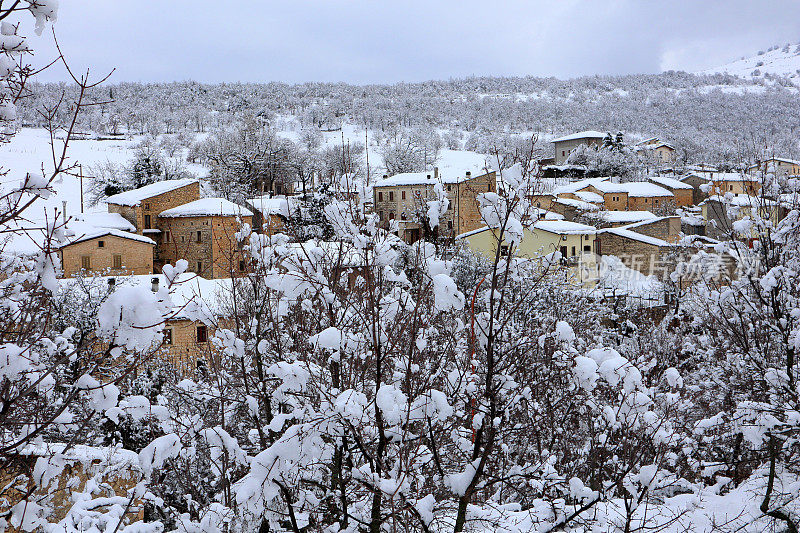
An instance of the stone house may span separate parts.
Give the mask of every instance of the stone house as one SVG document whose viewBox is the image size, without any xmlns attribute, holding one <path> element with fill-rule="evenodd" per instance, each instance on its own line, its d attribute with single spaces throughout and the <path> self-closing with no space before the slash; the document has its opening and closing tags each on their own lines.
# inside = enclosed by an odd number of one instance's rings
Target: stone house
<svg viewBox="0 0 800 533">
<path fill-rule="evenodd" d="M 160 212 L 200 199 L 199 181 L 195 179 L 179 179 L 158 182 L 111 196 L 106 199 L 109 213 L 118 213 L 132 224 L 135 228 L 135 232 L 140 234 L 159 233 L 156 218 Z"/>
<path fill-rule="evenodd" d="M 752 195 L 756 195 L 759 193 L 761 186 L 760 180 L 754 176 L 750 176 L 738 173 L 718 173 L 711 176 L 711 189 L 709 194 L 715 195 L 731 193 L 735 194 Z"/>
<path fill-rule="evenodd" d="M 673 243 L 635 231 L 627 226 L 623 227 L 602 229 L 598 231 L 597 253 L 602 256 L 611 255 L 618 257 L 626 267 L 639 272 L 647 276 L 655 276 L 662 281 L 666 279 L 675 267 L 672 257 L 677 250 L 677 246 Z"/>
<path fill-rule="evenodd" d="M 559 267 L 566 267 L 571 273 L 572 279 L 585 286 L 592 286 L 597 281 L 597 264 L 595 258 L 595 245 L 597 229 L 592 226 L 564 220 L 552 220 L 542 219 L 527 225 L 523 232 L 523 239 L 513 250 L 505 241 L 499 242 L 498 231 L 485 226 L 458 236 L 457 240 L 464 243 L 471 250 L 493 261 L 498 251 L 502 257 L 513 253 L 514 257 L 529 259 L 538 259 L 554 252 L 559 252 L 561 256 Z"/>
<path fill-rule="evenodd" d="M 554 147 L 554 161 L 556 165 L 560 165 L 566 162 L 572 152 L 581 145 L 600 148 L 608 133 L 588 130 L 556 138 L 550 141 Z"/>
<path fill-rule="evenodd" d="M 796 176 L 800 175 L 800 161 L 785 158 L 773 157 L 768 158 L 747 168 L 747 174 L 754 174 L 761 172 L 765 174 L 769 173 L 773 173 L 777 175 L 790 176 Z"/>
<path fill-rule="evenodd" d="M 675 205 L 674 196 L 670 191 L 652 183 L 642 182 L 633 182 L 617 183 L 606 177 L 583 180 L 555 188 L 553 192 L 557 197 L 579 200 L 597 205 L 602 204 L 608 211 L 632 211 L 643 210 L 657 212 L 674 210 Z"/>
<path fill-rule="evenodd" d="M 256 232 L 271 235 L 283 232 L 290 217 L 290 213 L 291 199 L 286 197 L 280 197 L 258 196 L 260 197 L 248 198 L 245 202 L 246 206 L 253 212 L 253 227 Z"/>
<path fill-rule="evenodd" d="M 450 201 L 447 212 L 440 218 L 438 232 L 439 237 L 454 238 L 456 234 L 473 230 L 483 225 L 477 198 L 478 194 L 489 192 L 496 192 L 496 172 L 483 170 L 473 176 L 470 170 L 463 175 L 454 174 L 444 175 L 439 173 L 438 168 L 432 173 L 420 172 L 399 174 L 379 180 L 373 187 L 373 211 L 377 213 L 382 226 L 387 228 L 392 221 L 397 221 L 400 227 L 399 236 L 406 242 L 415 242 L 423 237 L 423 220 L 427 211 L 427 202 L 435 198 L 434 184 L 441 182 Z"/>
<path fill-rule="evenodd" d="M 675 207 L 680 208 L 694 205 L 694 187 L 690 184 L 679 180 L 673 177 L 663 176 L 656 176 L 648 178 L 650 182 L 673 193 L 674 199 Z"/>
<path fill-rule="evenodd" d="M 49 442 L 38 442 L 26 445 L 8 456 L 8 460 L 0 472 L 0 515 L 6 515 L 12 506 L 22 500 L 31 502 L 25 521 L 35 525 L 39 517 L 33 505 L 52 510 L 51 514 L 40 517 L 52 523 L 62 521 L 75 503 L 73 496 L 92 487 L 90 500 L 83 503 L 86 508 L 96 503 L 98 511 L 114 504 L 126 507 L 130 492 L 143 478 L 137 452 L 111 447 L 97 447 L 84 445 Z M 39 458 L 49 458 L 58 457 L 57 464 L 63 464 L 63 469 L 44 486 L 35 486 L 31 475 Z M 134 498 L 122 518 L 121 529 L 126 525 L 142 519 L 144 514 L 143 501 Z M 33 527 L 20 527 L 12 521 L 9 525 L 9 532 L 34 531 Z M 34 529 L 40 531 L 44 529 L 40 526 Z"/>
<path fill-rule="evenodd" d="M 706 236 L 715 239 L 724 239 L 733 233 L 733 223 L 747 217 L 756 216 L 771 221 L 773 225 L 777 225 L 781 218 L 785 214 L 785 210 L 781 208 L 779 202 L 760 197 L 740 194 L 722 196 L 718 195 L 711 196 L 701 204 L 702 216 L 706 222 Z"/>
<path fill-rule="evenodd" d="M 207 278 L 222 278 L 243 273 L 248 271 L 247 261 L 235 234 L 239 231 L 241 223 L 253 224 L 253 213 L 247 209 L 222 198 L 204 198 L 163 211 L 158 214 L 159 226 L 162 232 L 158 248 L 162 263 L 173 263 L 179 259 L 188 260 L 190 271 Z"/>
<path fill-rule="evenodd" d="M 638 152 L 645 153 L 649 155 L 656 164 L 663 165 L 673 165 L 677 159 L 677 155 L 675 147 L 655 137 L 637 143 L 633 148 Z"/>
<path fill-rule="evenodd" d="M 81 272 L 101 273 L 106 275 L 149 274 L 153 273 L 153 259 L 156 242 L 145 236 L 112 229 L 96 228 L 69 238 L 58 250 L 64 277 L 72 277 Z"/>
<path fill-rule="evenodd" d="M 701 173 L 697 172 L 691 172 L 678 178 L 681 182 L 692 187 L 692 205 L 700 205 L 709 196 L 711 179 L 712 172 Z"/>
</svg>

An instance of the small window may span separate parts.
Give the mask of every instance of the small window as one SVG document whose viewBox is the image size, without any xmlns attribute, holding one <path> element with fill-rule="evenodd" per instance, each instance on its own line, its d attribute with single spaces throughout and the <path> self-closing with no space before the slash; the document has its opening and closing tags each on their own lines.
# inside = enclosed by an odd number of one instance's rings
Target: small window
<svg viewBox="0 0 800 533">
<path fill-rule="evenodd" d="M 173 343 L 173 335 L 172 328 L 165 328 L 164 331 L 163 336 L 164 344 L 167 345 L 172 345 Z"/>
<path fill-rule="evenodd" d="M 560 249 L 560 253 L 562 257 L 562 258 L 567 256 L 567 247 L 565 246 L 561 246 Z"/>
<path fill-rule="evenodd" d="M 283 189 L 281 184 L 276 184 L 276 193 L 277 195 L 281 195 L 283 193 Z"/>
<path fill-rule="evenodd" d="M 105 243 L 104 240 L 99 240 L 98 243 L 98 248 L 103 248 L 105 247 Z"/>
<path fill-rule="evenodd" d="M 390 191 L 389 194 L 389 200 L 390 202 L 394 201 L 394 196 L 393 191 Z"/>
<path fill-rule="evenodd" d="M 571 256 L 575 256 L 576 254 L 576 248 L 577 247 L 573 246 L 571 248 Z"/>
<path fill-rule="evenodd" d="M 207 341 L 207 327 L 204 325 L 198 325 L 196 329 L 197 343 L 206 343 Z"/>
<path fill-rule="evenodd" d="M 170 231 L 166 231 L 165 234 L 165 239 L 164 237 L 165 242 L 171 242 L 171 233 Z"/>
<path fill-rule="evenodd" d="M 380 210 L 378 214 L 379 214 L 379 220 L 381 220 L 381 222 L 384 218 L 384 214 L 383 210 Z"/>
<path fill-rule="evenodd" d="M 151 203 L 145 203 L 144 205 L 144 209 L 146 210 L 150 210 L 151 209 L 150 204 Z"/>
<path fill-rule="evenodd" d="M 240 272 L 244 272 L 246 269 L 246 265 L 244 260 L 240 260 L 239 263 L 239 270 Z"/>
<path fill-rule="evenodd" d="M 565 151 L 562 150 L 562 157 L 566 156 L 565 155 Z"/>
<path fill-rule="evenodd" d="M 91 265 L 90 256 L 82 256 L 81 259 L 81 263 L 82 269 L 87 270 L 91 269 Z"/>
<path fill-rule="evenodd" d="M 378 192 L 378 200 L 379 202 L 383 202 L 383 192 Z"/>
<path fill-rule="evenodd" d="M 447 223 L 447 225 L 448 229 L 452 230 L 453 228 L 453 224 L 452 220 L 448 220 Z"/>
<path fill-rule="evenodd" d="M 447 185 L 447 191 L 451 191 L 451 185 Z"/>
<path fill-rule="evenodd" d="M 405 221 L 406 219 L 406 215 L 404 211 L 402 214 L 401 212 L 401 220 Z"/>
<path fill-rule="evenodd" d="M 395 214 L 394 212 L 390 212 L 389 215 L 389 220 L 394 220 L 395 218 Z"/>
<path fill-rule="evenodd" d="M 591 251 L 591 245 L 584 245 L 583 250 L 586 253 L 590 253 Z"/>
<path fill-rule="evenodd" d="M 197 261 L 197 268 L 196 273 L 201 274 L 203 270 L 203 265 L 202 261 Z"/>
<path fill-rule="evenodd" d="M 116 269 L 121 269 L 122 267 L 122 257 L 120 254 L 117 254 L 113 255 L 113 268 Z"/>
<path fill-rule="evenodd" d="M 196 236 L 196 241 L 197 243 L 201 243 L 202 241 L 202 235 L 201 231 L 197 231 Z"/>
<path fill-rule="evenodd" d="M 401 193 L 402 200 L 406 200 L 406 192 L 404 189 Z"/>
<path fill-rule="evenodd" d="M 149 214 L 145 214 L 147 215 L 144 215 L 144 225 L 145 229 L 151 229 L 151 217 Z"/>
<path fill-rule="evenodd" d="M 181 235 L 181 242 L 185 242 L 185 235 Z"/>
<path fill-rule="evenodd" d="M 507 245 L 501 245 L 500 250 L 500 255 L 503 257 L 507 257 L 509 254 L 509 246 Z"/>
</svg>

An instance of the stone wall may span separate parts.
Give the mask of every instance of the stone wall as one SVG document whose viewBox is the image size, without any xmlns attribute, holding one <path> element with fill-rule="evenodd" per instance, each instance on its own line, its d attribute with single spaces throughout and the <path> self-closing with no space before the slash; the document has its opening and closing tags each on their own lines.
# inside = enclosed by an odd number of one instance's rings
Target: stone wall
<svg viewBox="0 0 800 533">
<path fill-rule="evenodd" d="M 672 216 L 670 217 L 663 217 L 653 221 L 641 223 L 629 228 L 630 230 L 640 234 L 660 239 L 672 243 L 677 242 L 680 236 L 681 228 L 681 221 L 679 216 Z"/>
<path fill-rule="evenodd" d="M 662 247 L 607 232 L 603 232 L 598 235 L 600 255 L 613 255 L 618 257 L 624 265 L 645 275 L 652 275 L 663 281 L 674 268 L 674 261 L 669 257 L 674 251 L 673 247 Z"/>
<path fill-rule="evenodd" d="M 111 235 L 104 236 L 67 245 L 60 249 L 60 255 L 64 277 L 72 277 L 83 270 L 83 257 L 89 257 L 90 271 L 115 276 L 132 274 L 137 275 L 153 274 L 154 269 L 153 258 L 154 246 L 148 243 L 119 237 Z M 114 268 L 114 256 L 119 256 L 121 263 L 121 268 Z"/>
<path fill-rule="evenodd" d="M 158 214 L 164 211 L 200 199 L 200 194 L 199 182 L 195 182 L 143 200 L 136 206 L 124 206 L 113 204 L 108 204 L 108 212 L 119 213 L 136 227 L 136 232 L 142 234 L 146 228 L 145 217 L 150 216 L 150 228 L 158 228 L 157 223 Z"/>
</svg>

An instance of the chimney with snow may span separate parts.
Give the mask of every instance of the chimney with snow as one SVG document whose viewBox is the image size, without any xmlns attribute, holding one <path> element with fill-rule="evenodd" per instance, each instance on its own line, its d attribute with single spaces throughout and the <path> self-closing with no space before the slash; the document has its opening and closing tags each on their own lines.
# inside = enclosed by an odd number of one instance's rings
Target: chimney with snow
<svg viewBox="0 0 800 533">
<path fill-rule="evenodd" d="M 434 179 L 438 181 L 439 175 L 439 171 L 438 167 L 434 167 Z"/>
<path fill-rule="evenodd" d="M 157 293 L 159 289 L 159 278 L 154 276 L 151 280 L 151 289 L 153 293 Z"/>
<path fill-rule="evenodd" d="M 67 201 L 63 200 L 65 201 L 62 201 L 62 209 L 63 221 L 66 225 L 67 219 Z"/>
</svg>

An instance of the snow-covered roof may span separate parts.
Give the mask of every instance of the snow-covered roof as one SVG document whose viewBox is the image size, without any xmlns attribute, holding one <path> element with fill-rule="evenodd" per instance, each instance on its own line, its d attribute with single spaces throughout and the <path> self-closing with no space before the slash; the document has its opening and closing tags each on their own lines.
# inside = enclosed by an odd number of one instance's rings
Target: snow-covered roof
<svg viewBox="0 0 800 533">
<path fill-rule="evenodd" d="M 551 140 L 552 143 L 581 139 L 590 138 L 598 138 L 602 139 L 606 137 L 609 133 L 591 130 L 587 130 L 556 138 Z"/>
<path fill-rule="evenodd" d="M 597 231 L 600 234 L 605 234 L 607 233 L 652 245 L 662 247 L 670 247 L 674 246 L 673 244 L 658 238 L 647 236 L 624 227 L 622 228 L 608 228 Z"/>
<path fill-rule="evenodd" d="M 709 172 L 718 172 L 718 168 L 713 166 L 701 163 L 702 164 L 698 164 L 688 165 L 684 167 L 686 171 Z"/>
<path fill-rule="evenodd" d="M 212 319 L 225 313 L 225 296 L 232 294 L 233 286 L 231 278 L 224 278 L 206 279 L 194 273 L 187 272 L 177 276 L 170 290 L 170 295 L 173 307 L 168 318 L 175 320 L 185 319 L 189 320 L 202 319 Z M 161 288 L 167 285 L 166 277 L 162 274 L 152 274 L 150 275 L 100 276 L 85 279 L 80 282 L 82 287 L 89 286 L 89 290 L 102 291 L 107 291 L 109 286 L 109 279 L 114 278 L 115 284 L 115 289 L 124 286 L 133 286 L 140 287 L 144 290 L 151 290 L 153 279 L 157 279 Z M 66 291 L 79 282 L 74 278 L 59 279 L 60 291 Z"/>
<path fill-rule="evenodd" d="M 592 213 L 588 216 L 594 217 L 605 222 L 612 223 L 631 223 L 645 221 L 651 221 L 658 218 L 655 214 L 649 211 L 607 211 L 603 210 L 596 213 Z"/>
<path fill-rule="evenodd" d="M 222 198 L 215 197 L 213 198 L 204 198 L 163 211 L 158 216 L 167 218 L 186 217 L 209 216 L 253 216 L 252 212 L 246 208 Z"/>
<path fill-rule="evenodd" d="M 260 197 L 249 198 L 246 200 L 249 205 L 264 215 L 278 215 L 288 219 L 290 215 L 290 208 L 289 199 L 282 197 L 258 196 Z"/>
<path fill-rule="evenodd" d="M 165 180 L 111 196 L 106 199 L 106 203 L 128 206 L 134 206 L 138 205 L 144 200 L 194 183 L 198 183 L 198 179 L 188 178 L 187 179 L 169 180 Z"/>
<path fill-rule="evenodd" d="M 397 186 L 418 185 L 433 184 L 437 182 L 434 176 L 434 171 L 429 172 L 417 172 L 401 173 L 381 179 L 374 183 L 374 187 Z M 446 184 L 454 184 L 464 182 L 468 180 L 465 174 L 447 174 L 439 172 L 438 180 Z M 472 173 L 469 179 L 484 175 L 486 171 L 481 171 L 477 174 Z"/>
<path fill-rule="evenodd" d="M 691 190 L 694 188 L 692 186 L 682 182 L 678 179 L 661 176 L 656 176 L 654 177 L 649 177 L 650 181 L 655 183 L 661 186 L 672 189 L 682 189 Z"/>
<path fill-rule="evenodd" d="M 552 194 L 556 195 L 563 194 L 573 194 L 580 190 L 584 189 L 589 186 L 595 186 L 600 183 L 607 182 L 611 179 L 607 177 L 602 177 L 598 178 L 592 178 L 584 179 L 566 184 L 556 187 L 552 190 Z"/>
<path fill-rule="evenodd" d="M 532 225 L 534 229 L 561 235 L 570 234 L 594 234 L 598 231 L 592 226 L 575 222 L 563 220 L 539 220 Z"/>
<path fill-rule="evenodd" d="M 147 237 L 133 233 L 118 230 L 111 228 L 97 228 L 88 226 L 79 228 L 76 232 L 75 226 L 67 226 L 67 232 L 73 234 L 67 236 L 67 241 L 60 247 L 63 247 L 93 239 L 106 236 L 112 236 L 141 242 L 153 245 L 156 245 L 156 242 Z"/>
<path fill-rule="evenodd" d="M 727 193 L 724 195 L 712 195 L 703 202 L 718 202 L 737 207 L 766 207 L 776 205 L 776 201 L 765 198 L 752 196 L 745 194 L 737 194 Z"/>
<path fill-rule="evenodd" d="M 557 203 L 585 211 L 596 211 L 600 209 L 597 205 L 587 202 L 580 200 L 569 198 L 562 198 L 558 197 L 553 200 L 556 204 Z"/>
<path fill-rule="evenodd" d="M 48 442 L 37 442 L 28 444 L 16 452 L 21 456 L 44 457 L 60 456 L 67 461 L 75 461 L 88 466 L 97 461 L 104 465 L 126 465 L 139 468 L 139 458 L 136 452 L 118 447 L 97 447 L 78 444 L 72 444 Z"/>
<path fill-rule="evenodd" d="M 674 197 L 674 194 L 670 191 L 653 183 L 643 182 L 627 182 L 623 184 L 618 184 L 623 186 L 629 197 Z"/>
<path fill-rule="evenodd" d="M 717 173 L 712 177 L 712 182 L 739 182 L 760 181 L 754 176 L 750 176 L 746 175 L 736 172 L 723 172 Z"/>
<path fill-rule="evenodd" d="M 94 213 L 79 213 L 72 216 L 75 221 L 87 224 L 87 225 L 100 228 L 111 228 L 126 231 L 135 231 L 136 227 L 121 215 L 117 213 L 100 212 Z"/>
<path fill-rule="evenodd" d="M 604 201 L 603 197 L 595 193 L 588 191 L 576 191 L 574 194 L 581 200 L 586 202 L 593 203 L 601 203 Z"/>
</svg>

